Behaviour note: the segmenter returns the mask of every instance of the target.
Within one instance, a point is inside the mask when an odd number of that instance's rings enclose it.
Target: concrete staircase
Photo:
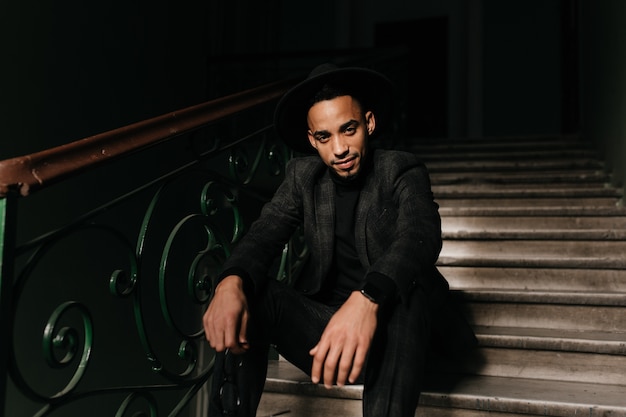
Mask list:
[[[449,281],[479,339],[480,348],[462,364],[434,359],[427,388],[422,394],[417,416],[443,417],[586,416],[626,416],[626,211],[622,205],[622,190],[611,187],[602,162],[594,151],[574,138],[508,138],[489,140],[435,141],[412,147],[426,162],[431,174],[434,194],[440,206],[444,244],[438,266]],[[309,383],[307,377],[284,361],[271,362],[266,389],[258,416],[268,416],[289,410],[292,416],[361,416],[361,386],[327,389]]]

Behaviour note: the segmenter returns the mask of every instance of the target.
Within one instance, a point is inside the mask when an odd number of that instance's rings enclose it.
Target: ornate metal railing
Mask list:
[[[238,93],[31,155],[0,161],[0,414],[7,417],[38,416],[204,416],[208,407],[208,384],[213,366],[213,353],[205,341],[200,320],[213,291],[213,279],[225,258],[280,182],[291,152],[275,139],[270,121],[276,100],[297,80],[285,80]],[[371,65],[403,84],[407,78],[404,49],[372,50],[342,65]],[[290,280],[307,252],[296,235],[289,243],[272,271],[278,279]],[[398,109],[407,97],[398,94]]]
[[[274,138],[270,123],[274,101],[294,82],[284,81],[226,97],[38,153],[0,162],[0,413],[7,417],[101,415],[114,416],[203,415],[207,406],[206,386],[212,371],[213,356],[204,339],[200,317],[212,293],[212,278],[245,228],[244,219],[253,218],[279,182],[290,152]],[[278,277],[289,279],[294,244],[275,268]],[[86,209],[75,216],[76,206]]]

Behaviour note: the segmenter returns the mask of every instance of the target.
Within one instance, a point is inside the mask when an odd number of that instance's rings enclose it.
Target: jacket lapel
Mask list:
[[[334,250],[335,199],[335,194],[334,185],[327,172],[321,179],[316,189],[315,198],[315,213],[316,223],[314,233],[315,250],[319,251],[321,263],[319,270],[322,274],[321,277],[325,277],[330,269]]]
[[[355,244],[358,255],[362,265],[367,268],[371,265],[367,254],[366,230],[367,222],[367,216],[375,200],[375,180],[373,172],[367,178],[360,193],[355,215]]]

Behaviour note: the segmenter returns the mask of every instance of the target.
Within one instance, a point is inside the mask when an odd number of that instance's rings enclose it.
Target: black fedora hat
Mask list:
[[[296,85],[283,95],[276,107],[274,115],[274,125],[279,138],[295,151],[303,153],[314,153],[315,149],[310,145],[307,135],[307,113],[312,104],[311,99],[326,83],[359,99],[365,110],[371,110],[376,118],[376,129],[375,134],[380,134],[389,123],[392,105],[393,89],[392,83],[388,78],[373,70],[359,67],[346,67],[342,68],[330,63],[325,63],[314,68],[305,80]]]

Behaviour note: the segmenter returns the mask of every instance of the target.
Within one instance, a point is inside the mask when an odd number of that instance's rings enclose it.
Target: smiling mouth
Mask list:
[[[356,159],[356,157],[351,157],[346,159],[338,161],[334,161],[332,164],[339,169],[343,170],[347,170],[351,168],[354,164]]]

